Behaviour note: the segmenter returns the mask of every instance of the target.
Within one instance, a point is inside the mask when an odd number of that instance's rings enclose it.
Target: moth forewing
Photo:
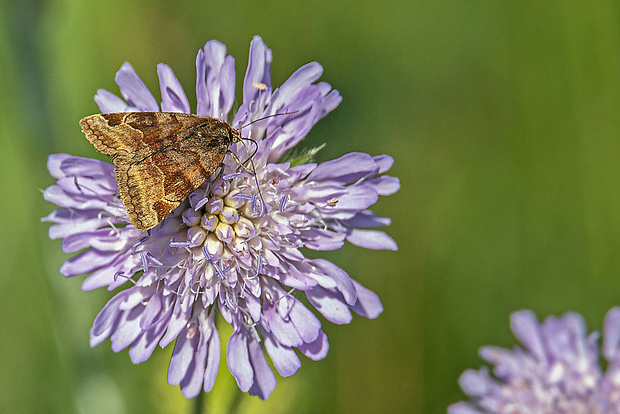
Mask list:
[[[102,153],[113,156],[115,167],[115,176],[120,196],[127,211],[130,221],[137,229],[146,230],[154,227],[216,171],[223,161],[229,146],[240,133],[224,122],[215,118],[179,113],[155,112],[125,112],[93,115],[82,119],[80,125],[88,140]]]

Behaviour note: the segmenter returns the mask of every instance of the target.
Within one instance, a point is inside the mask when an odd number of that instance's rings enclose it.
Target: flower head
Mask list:
[[[381,175],[392,166],[392,157],[352,153],[321,164],[311,163],[304,157],[286,160],[287,153],[306,136],[314,124],[337,106],[342,97],[325,82],[316,83],[323,70],[318,63],[310,63],[297,70],[280,88],[272,89],[269,70],[273,56],[260,37],[251,42],[249,62],[243,86],[243,101],[231,124],[259,146],[252,159],[257,175],[242,169],[234,158],[227,154],[220,174],[214,174],[160,224],[148,232],[138,231],[129,222],[126,211],[119,197],[112,164],[63,154],[50,155],[47,167],[57,183],[45,190],[44,198],[62,207],[43,219],[55,223],[50,229],[50,238],[63,238],[62,249],[68,253],[84,250],[65,262],[59,271],[67,277],[89,272],[82,289],[129,287],[117,293],[99,313],[91,330],[91,346],[110,338],[114,352],[129,347],[129,355],[134,364],[147,360],[158,344],[163,347],[176,340],[167,378],[171,384],[180,384],[184,396],[192,397],[213,387],[220,358],[220,345],[216,321],[216,312],[234,329],[226,349],[227,363],[241,390],[265,399],[275,387],[275,376],[266,360],[265,349],[280,376],[292,376],[301,365],[296,350],[315,361],[326,356],[328,343],[319,320],[299,298],[302,294],[325,319],[341,325],[351,321],[351,311],[373,319],[383,311],[377,295],[349,277],[346,272],[327,260],[306,258],[301,248],[322,251],[339,249],[346,241],[370,249],[397,250],[394,241],[383,232],[371,229],[390,224],[390,219],[377,216],[369,210],[379,197],[397,192],[399,185],[397,178]],[[235,94],[234,60],[220,42],[210,41],[197,55],[197,114],[226,120],[233,105]],[[102,112],[158,111],[160,106],[129,64],[125,63],[115,77],[123,98],[101,89],[94,97]],[[170,67],[161,63],[158,68],[162,99],[161,111],[190,113],[189,101]],[[250,156],[244,144],[233,144],[229,149],[241,160]]]
[[[494,366],[492,377],[487,368],[465,371],[458,381],[464,392],[471,398],[469,402],[460,402],[449,407],[448,414],[480,414],[484,413],[511,414],[526,413],[549,414],[620,414],[620,308],[613,308],[606,316],[603,329],[602,355],[608,362],[605,373],[599,366],[598,333],[587,334],[585,323],[581,315],[569,312],[560,318],[550,317],[540,324],[531,310],[515,312],[511,318],[511,329],[524,346],[509,350],[488,346],[481,349],[480,356]]]

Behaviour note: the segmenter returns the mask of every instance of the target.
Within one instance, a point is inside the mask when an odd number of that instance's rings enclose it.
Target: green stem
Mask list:
[[[240,404],[243,398],[244,393],[242,393],[237,387],[234,398],[230,407],[229,413],[234,414],[238,413],[239,407]]]
[[[203,411],[204,393],[205,395],[205,393],[201,391],[193,400],[194,403],[193,408],[193,414],[205,414],[207,410]]]

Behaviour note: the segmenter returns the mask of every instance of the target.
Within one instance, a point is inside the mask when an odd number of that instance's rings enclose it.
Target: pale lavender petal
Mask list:
[[[613,307],[607,314],[604,321],[603,330],[603,338],[602,353],[607,360],[612,361],[618,354],[620,339],[620,307]]]
[[[250,46],[249,59],[243,86],[243,101],[246,105],[255,100],[260,91],[255,85],[258,84],[264,84],[267,88],[271,88],[270,71],[270,67],[272,60],[272,52],[267,47],[260,36],[254,36]]]
[[[199,336],[197,332],[197,326],[192,326],[193,334],[188,333],[189,328],[185,327],[181,332],[176,341],[169,366],[168,375],[168,382],[172,385],[177,385],[181,383],[188,373],[195,371],[194,357],[198,348]]]
[[[95,346],[100,343],[108,337],[112,331],[116,322],[120,316],[120,303],[122,302],[129,292],[121,292],[112,298],[99,313],[95,319],[90,332],[90,345]]]
[[[304,247],[314,250],[325,251],[337,250],[344,244],[345,234],[335,232],[330,230],[312,228],[301,232],[302,238],[304,241]]]
[[[170,343],[181,334],[182,331],[186,326],[191,316],[192,306],[191,308],[192,302],[188,300],[184,301],[175,301],[175,306],[165,334],[160,342],[160,346],[164,347]]]
[[[229,55],[226,58],[220,70],[220,92],[221,96],[220,115],[221,119],[227,117],[235,102],[235,61],[233,57]]]
[[[326,83],[322,82],[318,85],[326,85],[329,91],[326,95],[325,93],[322,103],[321,111],[320,116],[321,118],[325,116],[332,111],[340,104],[342,100],[341,96],[337,90],[331,89],[331,85]]]
[[[118,238],[111,234],[109,229],[102,229],[95,231],[82,231],[81,233],[72,235],[67,235],[62,242],[62,248],[63,252],[68,253],[76,252],[87,247],[92,247],[101,251],[118,251],[127,245],[126,241]]]
[[[122,317],[122,323],[119,323],[115,330],[113,332],[110,337],[111,347],[114,352],[119,352],[132,344],[142,332],[139,325],[141,315],[143,311],[142,307],[136,307],[134,308],[123,312]]]
[[[107,210],[109,206],[107,202],[101,199],[97,199],[88,197],[83,197],[75,196],[75,194],[65,192],[56,184],[45,189],[43,195],[45,200],[53,203],[59,206],[67,208],[72,208],[82,210],[94,209]]]
[[[178,339],[172,356],[168,374],[168,382],[172,385],[179,384],[183,395],[187,398],[192,398],[199,394],[203,386],[205,370],[213,369],[208,367],[207,362],[208,354],[213,347],[209,344],[214,341],[212,329],[204,326],[198,327],[197,323],[193,322],[184,329]],[[219,349],[214,352],[219,356]]]
[[[545,362],[547,359],[545,349],[539,328],[539,324],[534,312],[527,310],[522,310],[524,311],[514,312],[511,316],[511,329],[519,340],[526,346],[530,353],[536,356],[541,362]]]
[[[295,194],[306,194],[306,199],[321,207],[325,212],[347,210],[358,211],[366,209],[378,201],[378,193],[373,189],[362,185],[343,187],[340,190],[330,186],[317,186],[316,188],[296,189]]]
[[[253,383],[249,390],[250,395],[258,395],[261,399],[266,400],[274,389],[276,385],[276,379],[264,355],[263,349],[259,342],[251,339],[248,344],[250,360],[254,371],[254,376]]]
[[[389,176],[381,176],[366,181],[365,184],[370,186],[375,189],[379,195],[384,196],[388,196],[393,194],[397,192],[400,188],[400,182],[398,178]]]
[[[60,269],[60,273],[67,277],[90,272],[100,267],[105,265],[118,255],[118,253],[113,251],[111,252],[103,252],[92,249],[79,254],[64,262]]]
[[[265,347],[276,369],[281,376],[285,377],[294,375],[301,365],[301,362],[294,351],[291,348],[283,346],[276,341],[274,341],[271,335],[264,335],[265,341]]]
[[[159,107],[156,100],[146,86],[139,77],[131,65],[126,61],[121,67],[121,69],[116,73],[115,80],[119,87],[123,97],[130,106],[137,108],[142,111],[159,111]]]
[[[298,346],[304,342],[300,336],[294,324],[290,321],[284,320],[278,313],[275,307],[269,307],[264,312],[264,316],[269,325],[269,327],[276,340],[281,344],[289,347]]]
[[[59,209],[61,210],[56,210],[49,215],[40,220],[52,222],[59,224],[50,227],[49,232],[50,239],[55,239],[69,237],[81,233],[86,233],[97,229],[108,224],[104,217],[100,217],[96,214],[77,214],[73,211],[66,209]]]
[[[485,414],[486,412],[475,408],[471,405],[466,403],[458,403],[450,405],[447,410],[448,414]]]
[[[227,348],[227,361],[230,372],[235,378],[240,389],[244,392],[249,390],[253,383],[254,371],[250,362],[248,349],[247,336],[239,331],[235,331],[230,337]]]
[[[363,286],[357,281],[353,280],[353,283],[357,292],[357,302],[351,309],[361,316],[371,319],[377,318],[383,312],[383,307],[377,294]]]
[[[274,91],[271,104],[273,109],[272,113],[278,113],[278,111],[292,102],[302,90],[320,78],[322,74],[323,70],[322,66],[316,62],[312,62],[303,66],[294,72],[282,85],[282,86]]]
[[[221,354],[219,335],[214,325],[213,332],[208,343],[207,365],[205,370],[203,388],[206,393],[211,391],[218,373]]]
[[[345,192],[339,194],[335,194],[334,197],[338,199],[337,204],[332,208],[335,210],[356,210],[354,211],[364,210],[374,204],[375,204],[378,198],[378,193],[373,189],[362,184],[352,187],[347,187]]]
[[[364,177],[373,176],[377,173],[379,169],[375,161],[370,155],[363,153],[349,153],[337,159],[325,162],[317,166],[308,177],[306,181],[337,181],[343,183],[352,183]]]
[[[335,288],[340,292],[341,292],[347,304],[352,305],[357,301],[357,293],[355,283],[344,270],[343,270],[330,261],[323,259],[314,259],[311,263],[317,268],[312,272],[312,276],[318,280],[320,285],[325,288]]]
[[[274,117],[272,123],[278,127],[276,128],[271,127],[265,140],[265,144],[269,151],[268,160],[274,162],[278,160],[283,154],[301,141],[309,132],[319,118],[321,110],[321,98],[316,88],[309,86],[301,93],[297,100],[293,101],[287,106],[286,111],[290,115]],[[275,113],[285,114],[285,112],[280,111]]]
[[[197,110],[196,114],[202,116],[207,116],[209,107],[209,98],[206,85],[206,67],[204,50],[200,49],[197,54],[196,63],[197,79],[196,84]]]
[[[199,51],[196,62],[197,68],[197,81],[196,88],[198,100],[197,114],[216,117],[221,119],[225,119],[233,104],[235,88],[234,81],[234,59],[230,56],[226,56],[226,48],[222,43],[215,41],[210,41],[205,44],[203,50]]]
[[[371,228],[385,226],[391,224],[391,219],[384,217],[380,217],[376,215],[372,212],[368,210],[365,210],[360,212],[356,213],[354,217],[344,222],[345,225],[350,228]]]
[[[287,263],[282,263],[282,272],[278,272],[278,278],[280,282],[285,286],[301,290],[307,290],[311,288],[317,284],[317,280],[305,274],[301,271],[294,265]]]
[[[312,305],[329,321],[336,324],[347,324],[351,322],[352,316],[347,305],[340,294],[318,286],[314,288],[310,291],[306,292],[306,296]]]
[[[133,343],[129,351],[129,355],[132,362],[136,364],[146,361],[152,354],[156,347],[159,340],[163,334],[165,327],[165,323],[160,323],[148,330],[143,330],[136,340]]]
[[[215,352],[215,356],[219,357],[219,344],[211,344],[218,338],[217,333],[214,337],[215,328],[212,322],[212,317],[207,320],[201,318],[202,320],[196,336],[199,337],[197,348],[193,355],[193,359],[190,370],[181,382],[180,387],[183,394],[186,398],[193,398],[198,395],[201,391],[212,380],[205,378],[205,372],[215,368],[208,366],[209,357],[208,353],[212,350]],[[208,383],[205,385],[205,380]]]
[[[373,157],[376,163],[379,167],[379,169],[378,174],[382,174],[389,170],[392,166],[394,161],[392,157],[388,155],[378,155],[380,156],[375,156]]]
[[[84,198],[88,197],[107,198],[111,198],[117,190],[117,186],[112,177],[108,176],[95,176],[91,177],[65,177],[57,180],[57,184],[62,190],[75,196]]]
[[[144,308],[144,311],[140,321],[140,328],[145,331],[151,328],[158,320],[160,315],[165,309],[166,304],[163,300],[161,292],[159,292],[152,296]]]
[[[320,331],[321,325],[317,317],[311,312],[299,301],[295,300],[294,303],[289,312],[290,321],[291,320],[303,341],[303,342],[308,343],[313,342],[317,337]]]
[[[398,250],[396,242],[384,232],[375,230],[367,230],[353,229],[348,232],[346,239],[349,242],[357,246],[373,250],[390,250],[394,251]]]
[[[107,286],[111,290],[125,283],[129,277],[133,276],[137,268],[137,261],[127,254],[121,254],[113,260],[110,265],[101,267],[90,274],[84,281],[81,286],[84,291],[87,291]]]
[[[319,334],[316,340],[310,343],[305,343],[301,345],[298,349],[307,357],[313,360],[317,361],[323,359],[327,354],[329,349],[329,345],[327,337],[322,331],[319,331]]]
[[[47,168],[52,176],[58,179],[69,176],[73,177],[86,176],[100,176],[100,175],[113,177],[114,165],[97,160],[80,157],[72,156],[65,154],[51,154],[48,158]]]
[[[226,48],[222,43],[215,41],[209,41],[204,46],[206,69],[206,87],[208,98],[208,106],[207,113],[208,115],[217,117],[219,113],[220,101],[221,96],[219,86],[219,71],[226,58]]]
[[[458,381],[460,386],[463,390],[463,391],[472,396],[483,396],[489,392],[488,373],[484,370],[481,372],[469,369],[465,371],[460,377]]]
[[[133,110],[131,109],[133,108],[129,105],[122,99],[116,95],[106,90],[102,89],[98,89],[94,99],[100,109],[102,113],[125,112]]]
[[[52,154],[48,156],[47,164],[47,168],[51,176],[55,178],[60,178],[66,176],[62,169],[62,164],[73,157],[67,154],[60,153],[58,154]]]
[[[180,83],[169,66],[161,63],[157,67],[157,71],[159,79],[162,99],[161,107],[162,111],[175,112],[190,113],[190,105],[187,97]]]

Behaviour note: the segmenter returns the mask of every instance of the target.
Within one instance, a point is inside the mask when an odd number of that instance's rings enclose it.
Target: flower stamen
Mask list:
[[[283,195],[285,196],[282,196],[280,201],[279,210],[280,212],[284,212],[284,210],[286,207],[288,200],[288,195]]]
[[[230,180],[235,179],[241,176],[241,174],[240,172],[236,172],[234,173],[222,175],[221,179],[222,178],[224,180]]]

